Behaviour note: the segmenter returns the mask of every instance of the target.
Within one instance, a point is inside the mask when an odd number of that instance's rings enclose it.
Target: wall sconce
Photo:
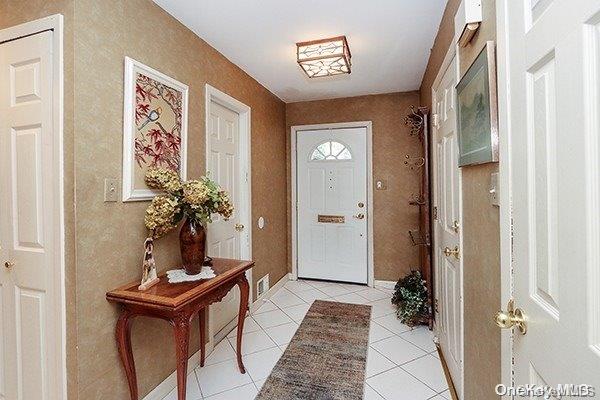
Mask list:
[[[347,41],[345,36],[330,38],[297,43],[297,61],[309,78],[331,76],[341,74],[351,74],[351,55]]]

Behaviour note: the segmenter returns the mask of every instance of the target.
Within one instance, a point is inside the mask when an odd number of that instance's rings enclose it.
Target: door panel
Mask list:
[[[437,302],[436,331],[458,394],[462,397],[462,283],[461,262],[452,255],[447,257],[444,252],[445,248],[454,249],[458,247],[461,251],[460,234],[461,209],[460,200],[460,171],[458,167],[458,146],[456,132],[455,92],[456,78],[456,62],[452,60],[438,85],[434,88],[433,101],[437,123],[433,127],[435,171],[434,182],[434,201],[437,208],[437,219],[434,223],[434,264],[436,279],[436,296]]]
[[[513,281],[516,306],[522,308],[527,317],[528,329],[525,337],[515,330],[513,347],[515,384],[541,384],[555,386],[560,383],[588,384],[600,388],[600,353],[598,349],[600,283],[599,184],[599,123],[600,0],[540,0],[536,2],[507,2],[510,105],[510,141],[513,237]]]
[[[367,186],[366,128],[350,128],[343,129],[299,131],[297,139],[298,257],[298,277],[361,283],[367,283],[368,277],[367,244]],[[335,216],[343,219],[335,222],[326,222],[319,220],[319,216]],[[361,213],[364,218],[356,218]]]
[[[239,185],[241,185],[240,158],[239,115],[215,102],[210,103],[209,121],[210,153],[209,176],[229,193],[233,204],[238,205],[243,201],[240,195]],[[208,255],[212,257],[239,259],[241,252],[240,244],[242,233],[236,230],[235,226],[240,223],[238,211],[234,211],[232,217],[227,221],[216,214],[212,222],[208,227]],[[236,286],[221,301],[211,306],[212,329],[214,333],[218,333],[237,317],[240,298],[239,290]]]
[[[54,317],[60,308],[60,288],[54,286],[54,277],[60,267],[55,262],[55,200],[54,183],[56,179],[53,173],[56,162],[54,154],[55,133],[53,129],[52,110],[53,111],[52,32],[45,32],[0,45],[0,263],[0,287],[2,316],[0,398],[13,399],[55,399],[60,390],[60,373],[55,366],[60,364],[56,343],[61,343],[61,323]],[[5,267],[5,262],[13,263]]]

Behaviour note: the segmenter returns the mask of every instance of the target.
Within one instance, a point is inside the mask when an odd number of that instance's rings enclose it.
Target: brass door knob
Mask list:
[[[358,213],[360,214],[354,215],[354,218],[361,220],[365,218],[365,215],[362,213]]]
[[[240,232],[244,229],[244,225],[242,224],[236,223],[234,227],[236,231]]]
[[[448,248],[450,247],[445,247],[444,252],[445,256],[449,257],[453,254],[456,259],[460,259],[460,250],[458,246],[454,246],[456,247],[453,249]]]
[[[5,268],[10,269],[15,266],[15,263],[11,261],[6,261],[4,264]]]
[[[510,329],[516,326],[524,336],[527,332],[526,316],[520,308],[515,308],[513,298],[508,302],[507,311],[500,311],[496,313],[494,320],[497,326],[503,329]]]

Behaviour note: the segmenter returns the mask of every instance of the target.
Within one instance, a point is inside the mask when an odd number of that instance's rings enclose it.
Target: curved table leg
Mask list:
[[[242,340],[243,328],[249,301],[249,284],[244,273],[240,278],[237,283],[239,287],[240,291],[240,304],[238,316],[237,337],[236,349],[237,357],[237,362],[241,373],[245,374],[246,372],[242,359]]]
[[[131,343],[131,323],[134,316],[130,311],[123,309],[116,325],[116,339],[121,360],[124,367],[129,387],[131,400],[138,400],[138,391],[136,373]]]
[[[183,315],[177,317],[173,322],[175,339],[177,372],[177,384],[178,400],[186,400],[186,394],[187,372],[188,363],[190,324],[190,317]]]
[[[205,344],[206,340],[205,333],[205,308],[203,308],[199,311],[198,315],[199,319],[200,341],[200,366],[203,367],[205,363]]]

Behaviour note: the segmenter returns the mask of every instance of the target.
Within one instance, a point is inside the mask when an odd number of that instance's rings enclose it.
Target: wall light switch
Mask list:
[[[387,182],[384,180],[377,180],[376,183],[375,188],[376,186],[376,190],[386,190],[387,188]]]
[[[104,202],[118,202],[118,179],[112,178],[105,178],[104,183]]]
[[[499,206],[500,193],[499,180],[499,174],[496,172],[491,174],[491,180],[489,192],[490,196],[490,203],[494,206]]]

